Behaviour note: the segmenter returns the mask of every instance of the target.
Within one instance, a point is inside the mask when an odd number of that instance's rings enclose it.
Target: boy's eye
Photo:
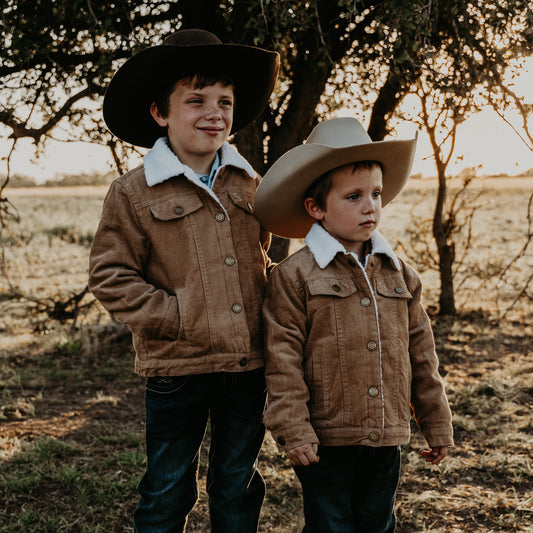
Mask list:
[[[197,104],[202,103],[202,99],[200,98],[192,98],[187,102]]]
[[[233,101],[229,100],[223,100],[220,102],[222,106],[232,107],[233,105]]]
[[[359,194],[355,193],[351,194],[347,197],[350,200],[356,200],[360,198]]]
[[[375,192],[374,190],[373,197],[375,198],[379,198],[381,195],[381,190],[376,190]]]

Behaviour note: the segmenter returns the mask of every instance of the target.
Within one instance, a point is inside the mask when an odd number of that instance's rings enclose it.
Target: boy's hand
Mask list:
[[[318,444],[314,443],[312,444],[307,444],[288,450],[287,454],[290,461],[293,466],[307,466],[313,463],[318,463],[319,459],[317,454],[318,448]]]
[[[431,451],[422,451],[421,454],[425,459],[426,461],[436,465],[442,461],[446,457],[448,449],[448,446],[443,446],[439,447],[432,447]]]

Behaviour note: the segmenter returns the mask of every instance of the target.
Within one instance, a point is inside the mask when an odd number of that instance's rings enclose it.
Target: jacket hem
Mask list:
[[[351,429],[345,430],[341,428],[336,428],[331,432],[322,432],[319,430],[316,431],[322,446],[341,446],[360,445],[376,447],[402,445],[409,443],[410,437],[410,432],[402,430],[398,431],[390,431],[371,428],[359,428],[356,430]]]
[[[224,354],[209,354],[203,357],[167,359],[154,359],[143,361],[136,358],[135,363],[135,371],[138,375],[146,377],[184,376],[189,375],[218,373],[219,372],[245,372],[254,370],[264,367],[264,359],[257,357],[250,357],[250,354],[242,353],[244,354],[232,354],[228,356]]]

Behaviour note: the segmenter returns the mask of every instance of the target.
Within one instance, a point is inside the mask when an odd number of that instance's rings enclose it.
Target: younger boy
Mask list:
[[[146,398],[147,471],[139,486],[141,499],[133,518],[136,533],[183,532],[187,516],[196,502],[199,449],[210,418],[211,437],[207,486],[212,532],[256,532],[265,486],[255,464],[265,431],[261,421],[265,402],[264,362],[262,342],[261,307],[266,280],[267,252],[270,238],[253,217],[253,198],[259,179],[249,164],[225,139],[255,119],[267,103],[277,75],[279,55],[254,47],[222,44],[216,36],[203,30],[181,30],[171,35],[162,45],[149,48],[130,58],[114,75],[104,100],[104,117],[110,130],[121,139],[138,146],[152,147],[144,158],[143,165],[114,181],[106,198],[102,218],[91,249],[89,281],[92,292],[115,318],[131,327],[136,355],[135,370],[147,378]]]
[[[256,194],[256,215],[263,226],[282,237],[306,237],[306,246],[273,269],[263,308],[266,331],[266,374],[269,399],[265,421],[281,451],[286,451],[303,488],[305,524],[304,532],[377,533],[394,532],[395,522],[393,508],[400,467],[399,445],[409,442],[410,407],[432,451],[421,452],[433,465],[443,460],[452,441],[451,415],[441,380],[430,323],[422,305],[422,285],[415,271],[395,255],[387,242],[377,231],[382,206],[391,201],[405,185],[413,161],[416,140],[373,142],[356,119],[340,118],[319,123],[305,143],[285,153],[267,173]]]

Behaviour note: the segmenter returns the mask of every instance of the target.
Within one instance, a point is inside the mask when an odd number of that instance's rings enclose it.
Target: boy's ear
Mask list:
[[[160,127],[166,128],[168,124],[167,118],[162,115],[159,110],[155,102],[151,102],[153,103],[150,106],[150,113],[156,122]]]
[[[306,210],[308,214],[316,220],[322,220],[324,216],[324,212],[318,205],[313,198],[309,197],[304,200],[304,205]]]

